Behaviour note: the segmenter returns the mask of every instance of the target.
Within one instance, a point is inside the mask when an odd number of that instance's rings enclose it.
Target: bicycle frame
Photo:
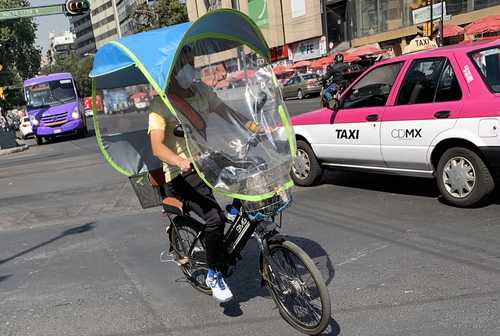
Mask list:
[[[229,265],[234,266],[241,258],[240,253],[252,237],[255,237],[263,257],[269,257],[268,241],[281,241],[285,239],[280,237],[276,227],[280,226],[274,220],[270,221],[252,221],[246,213],[242,212],[231,224],[229,228],[226,232],[223,239],[223,244],[226,251]],[[195,247],[200,243],[205,249],[204,242],[204,231],[200,230],[189,248],[188,256],[192,256]],[[203,226],[203,224],[197,221],[192,217],[188,215],[180,216],[176,216],[172,219],[169,214],[170,223],[172,223],[166,231],[177,230],[177,226],[176,221],[188,218]],[[208,267],[206,261],[198,259],[192,259],[188,260],[195,265],[201,267]]]

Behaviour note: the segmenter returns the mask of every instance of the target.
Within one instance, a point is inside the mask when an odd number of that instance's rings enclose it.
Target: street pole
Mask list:
[[[434,0],[430,0],[429,3],[430,1],[430,31],[429,33],[432,38],[433,32],[433,10]]]
[[[329,44],[329,40],[328,27],[326,5],[326,0],[322,0],[323,21],[323,25],[324,35],[325,36],[327,45]]]
[[[114,13],[115,19],[115,23],[117,27],[117,33],[119,40],[122,36],[121,28],[120,24],[120,20],[118,14],[118,12],[116,4],[116,0],[111,0]]]
[[[441,0],[441,24],[440,35],[441,37],[440,46],[443,46],[444,44],[444,0]]]

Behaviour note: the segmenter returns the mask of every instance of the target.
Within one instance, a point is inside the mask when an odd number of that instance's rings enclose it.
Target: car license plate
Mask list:
[[[54,132],[54,134],[57,134],[61,133],[61,129],[55,129]]]

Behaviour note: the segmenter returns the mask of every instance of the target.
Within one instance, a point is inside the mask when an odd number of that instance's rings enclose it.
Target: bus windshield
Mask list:
[[[60,80],[55,80],[32,85],[25,87],[27,104],[29,108],[38,108],[46,106],[54,106],[63,104],[76,99],[75,91],[72,79],[62,79]]]

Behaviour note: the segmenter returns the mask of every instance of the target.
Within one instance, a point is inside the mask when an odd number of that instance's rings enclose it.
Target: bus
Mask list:
[[[27,111],[33,129],[33,133],[36,138],[37,144],[41,145],[45,140],[49,140],[59,135],[76,133],[82,137],[86,137],[87,131],[86,117],[83,114],[83,107],[80,101],[74,80],[70,73],[54,73],[47,75],[39,76],[29,79],[24,82],[24,92],[26,103]]]

